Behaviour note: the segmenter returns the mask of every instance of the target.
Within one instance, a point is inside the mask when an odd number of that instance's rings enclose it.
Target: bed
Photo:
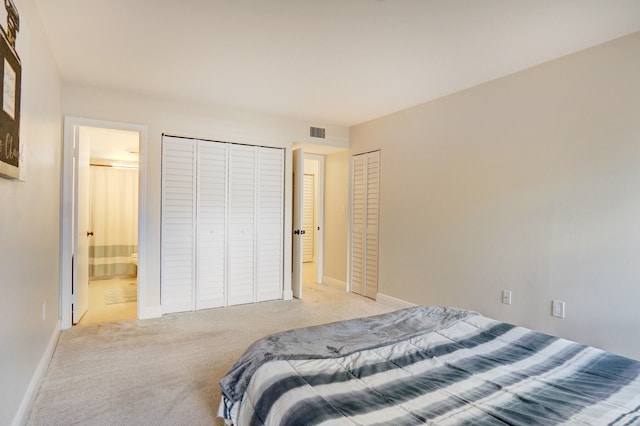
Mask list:
[[[451,308],[420,306],[376,316],[287,331],[269,336],[254,343],[221,380],[222,399],[219,413],[229,425],[299,425],[378,424],[401,425],[427,424],[438,425],[534,425],[567,424],[590,425],[640,425],[640,362],[591,347],[491,319],[474,312]]]

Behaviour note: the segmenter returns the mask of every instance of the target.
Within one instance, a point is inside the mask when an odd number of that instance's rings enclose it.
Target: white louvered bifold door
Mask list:
[[[284,227],[284,151],[285,150],[163,136],[162,181],[161,303],[163,313],[187,311],[277,299],[281,299],[283,293]]]
[[[379,178],[380,160],[379,151],[370,153],[352,156],[351,220],[350,275],[351,291],[375,299],[377,294],[378,278],[378,227],[379,205]]]
[[[226,273],[227,181],[227,152],[228,144],[203,141],[198,141],[197,170],[197,244],[196,267],[197,271],[196,290],[196,309],[201,309],[225,306],[226,302],[225,285]]]
[[[257,201],[258,214],[257,219],[257,274],[256,278],[257,286],[256,291],[257,301],[273,300],[282,298],[283,284],[283,265],[284,255],[283,248],[284,182],[284,149],[258,148],[258,171],[259,175]]]
[[[365,257],[365,267],[364,296],[375,299],[377,297],[378,285],[378,242],[379,208],[379,172],[380,168],[379,159],[379,151],[367,154],[366,193],[365,222],[366,222],[365,235],[366,246]]]
[[[351,256],[351,291],[358,294],[364,294],[364,274],[365,268],[364,264],[365,242],[365,207],[366,187],[365,183],[366,175],[366,158],[361,155],[352,157],[352,178],[351,201],[351,248],[350,252]]]
[[[194,141],[164,136],[163,141],[162,168],[162,206],[161,251],[161,296],[162,312],[167,313],[194,310],[194,306],[195,262],[195,224],[196,192],[195,159],[196,146]]]
[[[256,219],[256,180],[257,152],[255,147],[240,145],[229,145],[229,204],[228,215],[229,219],[227,252],[228,280],[228,304],[232,305],[255,302],[255,285]]]

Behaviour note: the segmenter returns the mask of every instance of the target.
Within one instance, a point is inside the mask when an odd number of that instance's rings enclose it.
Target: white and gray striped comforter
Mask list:
[[[475,313],[435,307],[417,307],[363,320],[371,327],[380,322],[385,332],[374,334],[370,347],[362,349],[357,336],[354,343],[347,341],[336,349],[335,340],[328,346],[337,354],[302,355],[291,348],[281,349],[307,332],[314,341],[328,330],[301,329],[271,340],[272,351],[265,351],[264,340],[253,346],[222,381],[223,401],[220,411],[237,425],[321,425],[366,424],[410,425],[421,424],[446,425],[540,425],[563,424],[592,425],[640,425],[640,362],[608,353],[597,349],[490,319]],[[420,332],[402,323],[405,319],[427,317],[426,331]],[[399,324],[401,339],[389,338],[395,322]],[[327,325],[329,331],[342,330],[342,322]],[[439,312],[447,318],[440,324],[431,321]],[[362,323],[347,322],[346,329],[362,327]],[[243,392],[239,398],[234,393]]]

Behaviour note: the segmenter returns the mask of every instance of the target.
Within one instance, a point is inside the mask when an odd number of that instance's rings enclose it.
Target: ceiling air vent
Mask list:
[[[316,138],[320,138],[324,139],[326,138],[325,134],[325,130],[324,128],[314,127],[310,127],[310,136]]]

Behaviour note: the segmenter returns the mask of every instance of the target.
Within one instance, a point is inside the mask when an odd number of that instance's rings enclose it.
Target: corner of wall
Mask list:
[[[381,293],[377,293],[376,297],[376,301],[381,304],[396,309],[400,309],[417,306],[416,304]]]
[[[344,290],[348,289],[347,288],[347,284],[344,281],[331,277],[325,275],[323,278],[322,284],[323,284]]]

